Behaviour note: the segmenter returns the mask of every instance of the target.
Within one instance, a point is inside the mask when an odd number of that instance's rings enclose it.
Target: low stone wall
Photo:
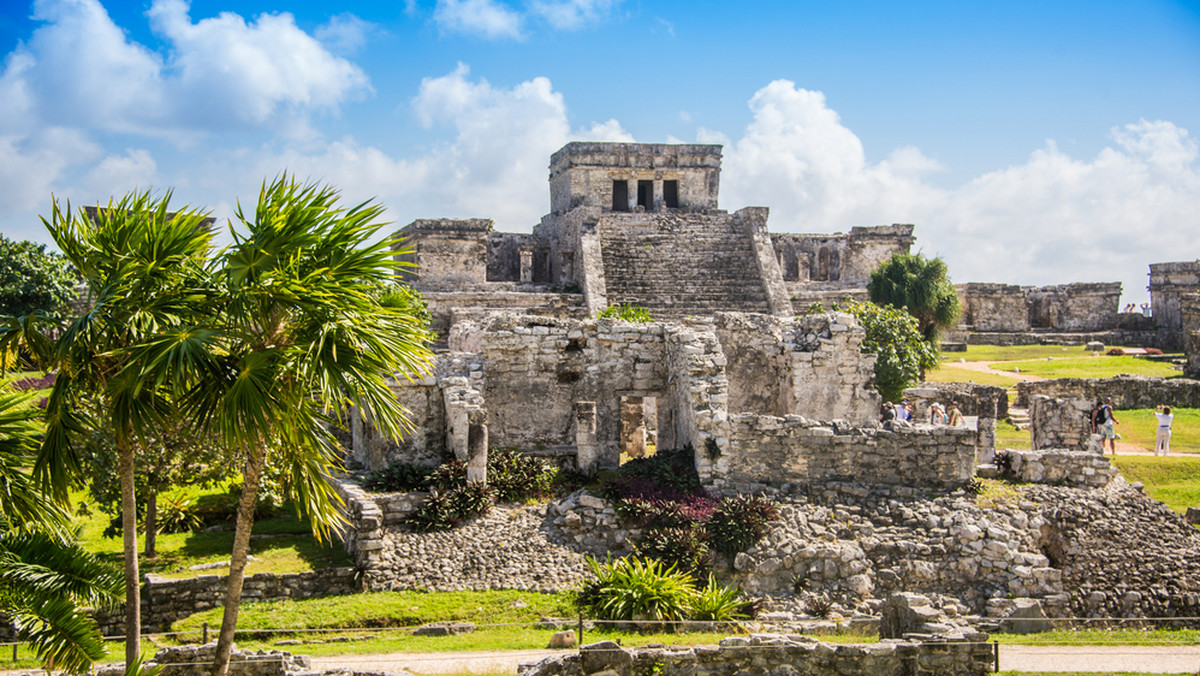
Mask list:
[[[968,343],[975,345],[999,345],[1003,346],[1026,345],[1078,345],[1082,351],[1082,346],[1089,342],[1100,342],[1106,345],[1116,345],[1134,347],[1158,348],[1168,352],[1181,349],[1183,336],[1180,332],[1159,330],[1149,331],[1114,330],[1110,331],[1083,333],[1058,333],[1031,331],[1021,332],[972,331],[968,337]]]
[[[383,533],[383,512],[373,498],[356,481],[343,477],[330,477],[330,484],[343,501],[342,513],[345,523],[339,531],[339,536],[346,551],[355,557],[357,566],[372,567],[379,564]]]
[[[1003,387],[968,383],[947,383],[925,382],[918,387],[906,389],[903,394],[914,406],[913,417],[915,421],[927,421],[929,408],[932,403],[937,402],[947,407],[952,403],[957,405],[964,416],[976,416],[986,418],[1003,419],[1008,416],[1007,390]]]
[[[1029,403],[1029,412],[1032,448],[1036,450],[1045,449],[1067,449],[1071,450],[1101,452],[1098,445],[1099,437],[1092,434],[1090,420],[1092,405],[1089,400],[1081,398],[1054,398],[1042,395],[1031,396]]]
[[[927,426],[896,427],[892,430],[854,427],[810,421],[798,416],[777,417],[742,414],[730,417],[730,442],[714,466],[714,485],[722,490],[753,490],[757,487],[836,480],[853,480],[860,483],[925,487],[957,487],[975,475],[976,431],[967,427]]]
[[[313,673],[310,658],[276,650],[234,650],[230,656],[229,673],[239,676],[283,676],[287,674]],[[146,666],[150,667],[159,666],[161,676],[206,676],[211,673],[217,646],[215,642],[204,645],[172,647],[159,650]],[[124,676],[124,668],[99,669],[98,676]]]
[[[918,674],[984,675],[993,672],[993,650],[985,634],[973,634],[968,640],[884,640],[874,644],[827,644],[811,637],[798,635],[754,634],[748,637],[732,637],[721,640],[718,646],[704,645],[680,649],[653,647],[626,649],[611,640],[583,646],[578,654],[550,657],[531,665],[520,665],[518,676],[586,676],[603,672],[615,676],[641,676],[647,674],[666,676],[729,676],[753,674],[799,674],[851,676],[907,676]]]
[[[1097,399],[1112,398],[1115,408],[1121,409],[1144,408],[1152,409],[1158,405],[1168,405],[1176,407],[1200,408],[1200,380],[1181,378],[1166,379],[1157,377],[1119,375],[1113,378],[1069,378],[1031,382],[1020,382],[1017,386],[1017,405],[1028,406],[1031,396],[1042,395],[1058,398],[1081,398],[1093,404]]]
[[[228,576],[208,575],[182,579],[169,579],[153,574],[147,574],[141,593],[142,611],[141,616],[143,631],[150,633],[168,631],[172,623],[187,616],[224,605]],[[355,568],[331,568],[300,573],[284,574],[261,573],[245,577],[241,602],[246,603],[282,599],[300,599],[357,593],[359,589]],[[104,635],[121,635],[124,630],[123,606],[109,611],[96,612],[96,618]]]
[[[1010,450],[1005,452],[1007,468],[1005,476],[1022,482],[1062,484],[1094,488],[1104,488],[1120,474],[1107,458],[1091,451],[1075,451],[1063,449],[1047,449],[1034,451]]]
[[[1187,361],[1185,372],[1189,377],[1200,379],[1200,331],[1189,333],[1186,345]]]

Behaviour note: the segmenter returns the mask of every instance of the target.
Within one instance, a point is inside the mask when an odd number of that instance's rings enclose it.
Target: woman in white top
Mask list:
[[[1169,446],[1171,435],[1171,426],[1174,417],[1169,406],[1157,406],[1155,414],[1158,420],[1155,455],[1161,455],[1165,456],[1169,454]]]

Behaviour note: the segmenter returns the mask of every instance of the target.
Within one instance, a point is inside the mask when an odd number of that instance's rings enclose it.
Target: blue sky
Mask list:
[[[1142,301],[1148,263],[1200,258],[1200,5],[1175,2],[641,2],[613,0],[438,0],[434,2],[345,3],[195,0],[106,3],[90,0],[7,1],[0,14],[0,229],[6,236],[45,240],[37,215],[47,213],[51,195],[92,203],[136,188],[175,189],[175,201],[206,206],[226,218],[237,199],[252,199],[260,181],[283,170],[334,183],[353,199],[378,198],[399,225],[422,216],[494,217],[499,230],[528,231],[548,208],[548,154],[572,139],[724,143],[721,207],[769,206],[774,231],[834,232],[858,225],[915,222],[918,249],[945,257],[955,280],[1039,284],[1122,280],[1128,301]]]

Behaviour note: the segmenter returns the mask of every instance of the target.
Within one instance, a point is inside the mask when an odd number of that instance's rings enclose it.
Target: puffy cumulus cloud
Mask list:
[[[0,135],[0,213],[6,218],[0,226],[7,236],[25,239],[46,240],[46,235],[37,217],[37,213],[46,211],[52,193],[61,198],[68,198],[76,201],[88,199],[84,193],[73,189],[73,173],[102,155],[101,149],[77,131],[60,128],[48,128],[29,135]]]
[[[884,162],[869,164],[858,136],[841,124],[838,114],[827,106],[823,93],[799,88],[787,80],[776,80],[754,94],[749,104],[754,117],[739,140],[729,143],[721,134],[703,130],[699,136],[705,142],[726,142],[722,184],[723,204],[771,206],[773,229],[795,231],[841,228],[866,223],[903,221],[924,212],[939,193],[921,183],[921,175],[937,166],[913,147],[897,151]]]
[[[491,0],[438,0],[432,17],[435,23],[442,31],[472,34],[491,39],[507,38],[514,39],[522,39],[522,15],[505,4]]]
[[[0,93],[20,96],[0,104],[0,123],[48,123],[79,128],[153,135],[288,123],[287,117],[304,117],[313,109],[332,109],[354,94],[370,90],[367,78],[357,66],[331,53],[322,43],[297,27],[291,14],[263,14],[250,23],[232,12],[193,23],[184,0],[156,0],[147,12],[152,27],[170,46],[166,59],[129,39],[96,0],[36,0],[33,17],[43,24],[7,58],[0,84]]]
[[[843,125],[820,92],[807,91],[781,79],[764,87],[749,101],[753,119],[737,141],[711,130],[699,130],[698,141],[726,144],[721,201],[726,206],[765,205],[771,207],[771,228],[776,231],[831,232],[861,225],[909,222],[917,224],[918,249],[945,256],[955,280],[1042,284],[1078,281],[1121,281],[1128,297],[1143,298],[1148,263],[1196,257],[1193,222],[1200,211],[1200,145],[1186,130],[1166,121],[1141,121],[1111,130],[1113,143],[1089,160],[1069,156],[1051,142],[1032,152],[1025,163],[990,172],[952,190],[937,189],[922,179],[940,166],[913,147],[896,148],[883,162],[868,163],[859,137]]]
[[[359,51],[370,38],[381,33],[382,29],[377,25],[362,19],[351,13],[342,13],[332,17],[329,22],[321,26],[315,30],[313,36],[332,52],[344,54],[353,54]]]
[[[89,194],[96,196],[119,196],[135,189],[144,190],[153,188],[158,182],[157,163],[148,150],[142,149],[128,149],[123,155],[109,155],[105,157],[91,169],[83,179],[82,184]]]
[[[563,30],[577,30],[587,25],[596,23],[608,17],[620,0],[535,0],[528,5],[530,13],[543,19],[553,28]]]

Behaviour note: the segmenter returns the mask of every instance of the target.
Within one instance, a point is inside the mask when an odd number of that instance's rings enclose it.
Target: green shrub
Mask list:
[[[719,584],[714,575],[709,573],[706,586],[699,590],[691,602],[691,620],[703,621],[728,622],[747,618],[747,602],[742,597],[739,590]]]
[[[449,489],[466,484],[467,468],[465,463],[457,459],[450,459],[431,471],[425,489]]]
[[[461,519],[484,515],[490,511],[497,494],[495,488],[490,485],[479,482],[470,482],[464,485],[456,487],[446,492],[453,513]]]
[[[531,456],[514,449],[491,449],[488,454],[487,471],[488,484],[494,488],[498,502],[522,502],[528,499],[548,495],[554,483],[557,471],[555,466],[543,459]]]
[[[203,527],[204,523],[200,515],[196,513],[194,501],[185,495],[159,495],[158,500],[157,529],[162,533],[170,533],[193,532]]]
[[[453,501],[447,492],[437,493],[435,492],[411,514],[404,519],[403,523],[413,530],[420,532],[431,532],[447,530],[460,522],[462,518],[455,510]]]
[[[598,314],[599,318],[614,318],[630,322],[641,323],[653,321],[652,317],[646,308],[635,304],[612,304]]]
[[[703,574],[707,566],[708,547],[706,541],[706,535],[702,526],[697,523],[686,527],[662,528],[647,531],[636,544],[635,549],[640,556],[656,559],[676,569],[698,577]]]
[[[372,472],[363,482],[363,488],[375,492],[385,492],[425,490],[428,486],[432,468],[408,463],[393,463],[383,469]]]
[[[689,615],[691,599],[696,595],[693,577],[657,560],[630,557],[602,563],[589,557],[588,564],[595,579],[586,583],[576,596],[575,602],[578,608],[599,619],[623,621],[647,621],[666,622],[682,620]]]
[[[739,496],[722,498],[708,523],[709,547],[724,554],[731,555],[747,550],[767,533],[767,524],[772,520],[778,518],[778,509],[769,499],[759,496]]]

